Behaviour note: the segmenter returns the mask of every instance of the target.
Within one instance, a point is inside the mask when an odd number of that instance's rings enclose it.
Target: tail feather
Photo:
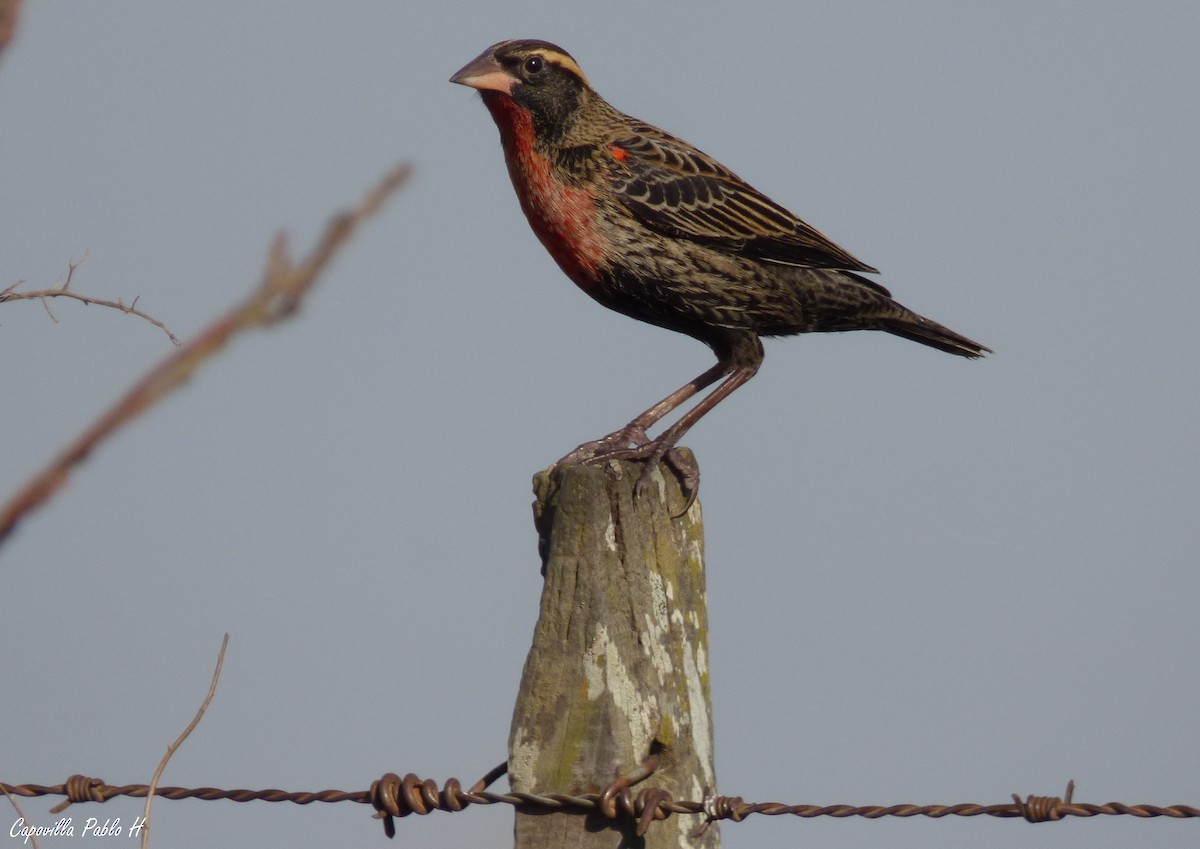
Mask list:
[[[991,349],[957,333],[944,326],[905,309],[905,315],[880,319],[879,329],[898,336],[950,353],[969,358],[978,358],[987,353],[993,353]]]

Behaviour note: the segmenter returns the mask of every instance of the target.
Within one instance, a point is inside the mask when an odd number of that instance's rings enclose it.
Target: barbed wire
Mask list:
[[[619,781],[601,793],[494,793],[486,789],[508,771],[502,762],[465,791],[458,779],[450,778],[442,786],[412,774],[387,773],[364,791],[325,790],[312,792],[292,792],[276,789],[253,790],[239,789],[157,787],[155,798],[283,802],[298,804],[352,802],[372,805],[389,838],[395,835],[395,820],[412,814],[427,815],[433,811],[458,812],[471,805],[506,804],[525,812],[598,813],[610,819],[636,818],[639,834],[644,834],[654,820],[664,820],[673,814],[704,816],[701,832],[718,819],[738,822],[751,815],[850,818],[984,816],[1024,819],[1030,822],[1052,822],[1068,817],[1114,816],[1200,818],[1200,808],[1184,804],[1166,805],[1111,803],[1093,804],[1073,801],[1074,781],[1068,783],[1065,797],[1012,795],[1012,802],[988,805],[971,803],[944,805],[897,804],[886,806],[787,804],[774,802],[746,803],[741,797],[706,794],[702,800],[675,800],[662,788],[646,788],[636,793]],[[61,785],[0,784],[0,791],[18,797],[65,796],[66,800],[50,810],[58,814],[74,803],[103,802],[119,796],[146,797],[150,786],[143,784],[115,786],[93,777],[74,775]]]

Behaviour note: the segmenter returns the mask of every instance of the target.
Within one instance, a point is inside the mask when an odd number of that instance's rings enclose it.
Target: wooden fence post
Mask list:
[[[616,777],[638,768],[653,750],[660,753],[656,774],[633,788],[661,787],[677,799],[700,799],[715,787],[701,512],[698,502],[679,518],[673,518],[686,501],[671,470],[657,470],[646,493],[634,500],[632,487],[643,467],[639,463],[612,461],[596,465],[552,467],[536,476],[534,509],[545,582],[533,642],[522,676],[509,742],[509,778],[517,792],[585,794],[603,791]],[[697,837],[702,818],[676,815],[651,825],[644,839],[636,835],[632,820],[610,820],[598,814],[518,812],[515,827],[515,849],[678,847],[717,849],[720,837],[715,823]]]

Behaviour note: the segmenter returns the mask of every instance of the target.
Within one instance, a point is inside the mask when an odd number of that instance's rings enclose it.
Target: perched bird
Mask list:
[[[677,442],[693,424],[757,372],[764,357],[760,337],[831,331],[881,330],[963,357],[977,358],[990,350],[898,304],[883,286],[859,274],[877,272],[696,148],[653,126],[619,112],[594,91],[577,62],[562,48],[540,40],[510,40],[491,46],[450,78],[479,91],[498,128],[508,170],[521,206],[535,234],[568,277],[594,300],[624,315],[691,336],[711,346],[718,362],[611,434],[578,447],[559,462],[583,462],[604,458],[633,458],[647,461],[637,484],[643,489],[654,466],[665,458],[681,476],[691,501],[698,485],[698,470],[673,451]],[[689,399],[718,381],[723,381],[654,440],[646,430]]]

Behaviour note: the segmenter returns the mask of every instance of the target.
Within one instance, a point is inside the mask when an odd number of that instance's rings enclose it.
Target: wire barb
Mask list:
[[[701,806],[706,820],[692,836],[694,839],[702,836],[712,824],[721,819],[729,819],[735,822],[740,822],[745,816],[745,804],[742,797],[720,796],[713,794],[710,788],[705,787]]]
[[[104,791],[107,787],[103,779],[76,774],[69,777],[64,785],[66,799],[62,802],[50,809],[52,813],[59,813],[74,803],[91,802],[105,802],[107,797]]]
[[[390,772],[373,782],[367,794],[367,800],[376,810],[374,817],[383,821],[385,834],[389,838],[395,838],[395,818],[407,816],[411,814],[426,815],[434,810],[453,812],[461,811],[471,803],[484,801],[478,797],[488,786],[507,771],[507,763],[501,763],[473,785],[469,793],[464,793],[457,778],[448,779],[440,791],[435,781],[428,779],[423,781],[411,772],[402,777]]]
[[[1074,781],[1070,780],[1067,785],[1065,800],[1059,797],[1037,796],[1029,795],[1023,802],[1015,792],[1012,797],[1022,816],[1030,823],[1057,821],[1064,815],[1063,805],[1071,806],[1074,789]]]

